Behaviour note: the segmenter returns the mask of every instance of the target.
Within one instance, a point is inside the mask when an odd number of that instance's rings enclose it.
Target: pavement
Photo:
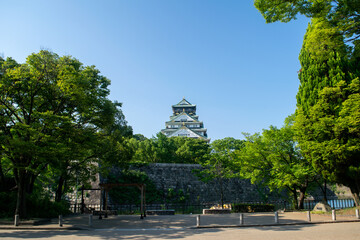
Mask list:
[[[125,239],[138,240],[143,239],[147,240],[158,239],[202,239],[206,240],[217,239],[224,239],[228,240],[237,239],[244,239],[248,240],[257,239],[295,239],[325,239],[323,240],[340,239],[360,239],[360,220],[356,219],[355,214],[350,216],[337,216],[336,221],[333,221],[331,215],[319,214],[311,214],[311,222],[307,221],[306,213],[296,212],[287,212],[283,213],[279,213],[279,224],[275,223],[274,213],[244,213],[244,225],[239,225],[239,214],[200,215],[200,227],[196,227],[197,215],[148,216],[142,220],[139,215],[127,215],[111,216],[100,220],[97,216],[93,216],[92,222],[92,226],[89,226],[89,215],[76,215],[68,216],[63,218],[63,226],[59,228],[58,219],[52,219],[48,221],[37,222],[37,225],[25,224],[16,227],[12,225],[0,224],[0,239],[12,240],[21,238],[28,239],[39,239],[43,238],[58,239]]]
[[[336,216],[336,221],[333,221],[331,214],[311,214],[311,222],[308,221],[307,216],[305,212],[287,212],[283,213],[278,213],[278,223],[276,223],[274,213],[243,213],[243,224],[240,226],[240,214],[236,213],[228,214],[198,215],[179,215],[148,216],[143,219],[138,215],[125,215],[111,216],[101,219],[97,216],[92,216],[92,224],[89,226],[89,215],[72,215],[63,217],[63,224],[60,228],[58,219],[52,219],[40,221],[34,221],[33,224],[26,222],[22,223],[18,226],[14,226],[10,221],[6,224],[0,221],[0,229],[4,229],[49,230],[61,229],[74,230],[118,229],[171,229],[202,228],[226,228],[237,227],[270,226],[316,224],[322,224],[350,222],[360,222],[355,215],[340,215]],[[200,225],[197,227],[197,216],[200,216]]]

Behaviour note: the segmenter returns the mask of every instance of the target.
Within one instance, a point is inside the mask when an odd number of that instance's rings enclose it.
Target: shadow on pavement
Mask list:
[[[89,236],[102,239],[116,238],[120,239],[124,238],[129,239],[177,239],[199,235],[205,233],[219,233],[226,229],[218,226],[234,226],[239,224],[239,214],[228,214],[226,215],[201,215],[201,225],[211,226],[216,228],[199,229],[195,228],[196,224],[196,215],[155,216],[149,216],[143,220],[139,220],[139,216],[112,216],[106,219],[100,220],[94,216],[92,229],[88,227],[88,216],[85,215],[71,216],[64,218],[64,227],[79,227],[85,230],[34,230],[0,230],[0,238],[40,238],[51,238],[56,237],[63,238],[67,236],[74,236],[85,239]],[[240,233],[247,228],[253,228],[262,231],[299,231],[317,226],[312,224],[307,224],[304,218],[305,214],[295,214],[279,215],[279,224],[299,224],[297,225],[277,225],[265,226],[268,224],[275,224],[274,214],[244,214],[244,225],[259,225],[255,226],[232,228]],[[52,219],[52,226],[56,225],[57,219]],[[324,217],[324,221],[329,220]]]

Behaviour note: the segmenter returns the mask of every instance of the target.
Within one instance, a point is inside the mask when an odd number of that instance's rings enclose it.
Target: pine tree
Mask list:
[[[309,108],[315,104],[319,97],[319,92],[325,87],[333,87],[340,81],[345,79],[346,66],[345,64],[347,52],[342,36],[337,33],[330,25],[326,19],[320,18],[316,19],[312,19],[312,21],[309,25],[305,35],[302,49],[299,58],[301,66],[299,73],[300,84],[297,96],[297,107],[302,110],[306,114],[308,114]]]

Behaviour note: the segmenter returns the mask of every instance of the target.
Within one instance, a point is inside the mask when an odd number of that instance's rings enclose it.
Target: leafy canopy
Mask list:
[[[342,35],[352,41],[360,38],[360,2],[357,0],[254,0],[255,7],[261,12],[267,23],[277,22],[275,21],[287,22],[296,19],[299,14],[311,18],[327,18],[333,27],[340,31]]]

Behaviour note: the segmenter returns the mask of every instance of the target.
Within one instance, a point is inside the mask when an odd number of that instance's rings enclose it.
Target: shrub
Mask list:
[[[32,196],[28,199],[27,204],[27,213],[28,217],[35,218],[53,218],[58,216],[59,215],[64,215],[69,214],[71,213],[69,209],[69,203],[65,201],[57,202],[51,201],[49,197],[46,197],[48,196],[38,198],[37,196]]]
[[[53,218],[59,215],[65,215],[70,213],[69,209],[69,205],[66,201],[58,202],[54,202],[47,196],[42,195],[34,193],[28,197],[26,202],[27,206],[27,218]],[[14,215],[16,206],[17,196],[16,192],[0,192],[0,218],[12,218]]]
[[[236,204],[232,204],[232,211],[237,213],[242,212],[270,212],[275,211],[275,206],[272,204],[261,204],[263,203],[256,204],[238,203],[234,203]]]
[[[15,212],[16,204],[16,199],[17,193],[13,191],[9,192],[0,192],[0,218],[6,218],[13,217]]]

